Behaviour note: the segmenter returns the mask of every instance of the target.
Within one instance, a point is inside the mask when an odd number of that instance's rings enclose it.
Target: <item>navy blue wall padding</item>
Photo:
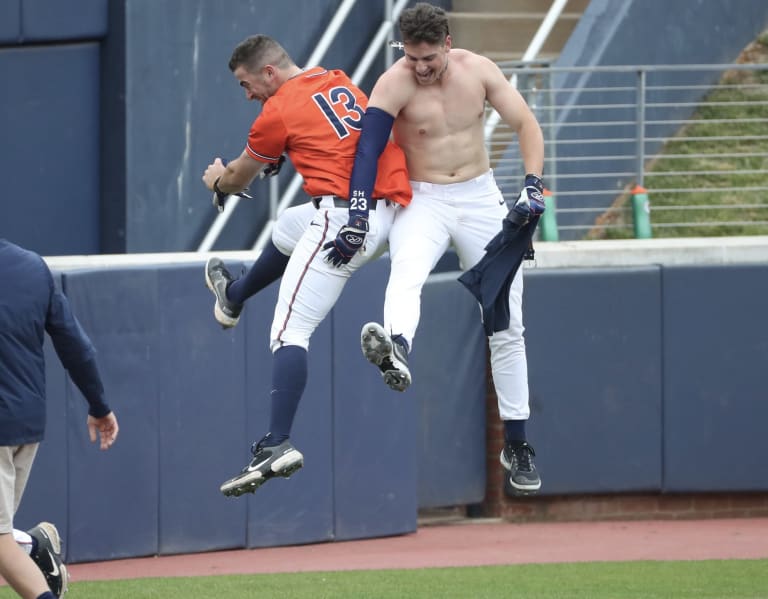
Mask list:
[[[52,2],[48,0],[21,0],[21,24],[22,42],[57,41],[75,39],[92,39],[104,37],[107,32],[107,4],[109,0],[68,0],[64,2]]]
[[[0,79],[2,86],[0,97],[0,154],[5,172],[14,174],[5,178],[3,200],[0,204],[0,233],[43,255],[90,254],[99,252],[99,225],[98,216],[99,194],[99,45],[94,43],[24,48],[0,49]],[[31,75],[45,72],[45,77]]]
[[[26,531],[41,521],[54,521],[66,545],[68,504],[67,481],[68,477],[67,458],[67,397],[68,377],[46,333],[44,349],[46,372],[46,428],[44,440],[40,445],[25,492],[18,510],[14,518],[14,527]],[[61,287],[61,276],[54,272],[54,282]],[[82,433],[87,434],[84,419],[80,424]],[[81,395],[75,397],[74,401],[86,402]]]
[[[485,438],[487,386],[486,382],[487,340],[483,331],[479,306],[470,293],[456,281],[457,272],[430,279],[422,289],[422,316],[414,341],[410,361],[413,382],[409,394],[417,403],[420,419],[418,498],[420,508],[471,504],[483,501],[486,485],[486,465]]]
[[[197,265],[161,267],[157,281],[159,328],[153,334],[153,367],[160,373],[158,398],[143,398],[158,407],[159,434],[159,553],[164,554],[241,547],[245,544],[246,502],[227,499],[219,491],[219,485],[245,465],[248,445],[242,425],[246,399],[245,378],[246,365],[245,326],[224,332],[213,316],[214,298],[204,284],[203,270]],[[232,271],[239,272],[239,264],[231,263]]]
[[[620,269],[525,270],[524,321],[526,326],[531,414],[528,429],[530,441],[537,451],[537,464],[542,474],[542,494],[590,493],[658,490],[661,486],[661,379],[662,373],[661,336],[661,277],[659,267],[632,267]]]
[[[305,458],[305,467],[287,480],[279,479],[240,499],[225,499],[217,488],[249,461],[249,445],[267,432],[272,359],[267,344],[278,284],[250,298],[236,329],[222,330],[212,317],[213,297],[203,284],[202,264],[70,270],[59,277],[76,315],[96,346],[107,395],[122,427],[117,443],[105,453],[89,442],[85,425],[87,405],[47,343],[48,429],[16,523],[26,529],[43,519],[55,521],[65,539],[69,563],[239,547],[264,547],[403,534],[416,530],[418,509],[481,502],[487,476],[502,477],[501,468],[485,473],[485,341],[475,300],[447,273],[432,277],[423,289],[421,321],[410,359],[414,383],[404,394],[391,391],[359,351],[359,332],[364,321],[380,320],[389,261],[383,258],[357,272],[310,344],[308,388],[300,404],[292,436]],[[764,364],[768,361],[763,311],[768,287],[768,266],[719,266],[525,270],[525,319],[532,415],[528,427],[547,495],[646,492],[765,491],[766,417]]]
[[[64,288],[74,311],[99,352],[97,358],[107,392],[107,398],[117,417],[121,428],[118,440],[108,451],[100,451],[97,445],[92,445],[83,429],[88,406],[82,401],[68,401],[69,511],[68,559],[77,562],[156,554],[159,550],[158,529],[160,495],[159,480],[159,436],[168,424],[159,421],[162,390],[168,379],[179,375],[163,369],[164,359],[158,340],[163,323],[160,275],[156,268],[129,268],[121,269],[64,273]]]
[[[9,44],[18,42],[20,37],[21,27],[20,19],[21,9],[20,0],[14,0],[10,1],[0,2],[0,44]]]
[[[385,287],[389,272],[389,259],[372,261],[356,272],[347,284],[333,311],[333,354],[327,358],[333,373],[335,539],[340,540],[408,533],[417,529],[417,492],[419,419],[417,397],[413,389],[400,393],[389,389],[384,383],[378,369],[365,360],[360,347],[360,330],[365,323],[373,320],[381,322]]]
[[[768,388],[766,374],[768,362],[768,327],[766,323],[766,299],[768,295],[768,265],[669,267],[664,269],[664,326],[663,351],[665,358],[664,383],[664,490],[672,492],[708,491],[764,491],[768,489],[768,436],[765,431],[768,420]]]
[[[329,541],[333,538],[333,418],[331,365],[333,357],[330,321],[327,317],[311,338],[308,359],[308,376],[306,390],[300,402],[291,433],[291,441],[304,456],[304,467],[287,479],[280,478],[261,487],[256,493],[234,501],[248,501],[247,547],[261,547]],[[227,478],[236,475],[249,459],[251,442],[260,440],[268,431],[271,408],[272,355],[269,349],[270,330],[279,286],[277,282],[249,299],[244,310],[246,337],[246,409],[242,423],[245,437],[236,459],[228,465]]]

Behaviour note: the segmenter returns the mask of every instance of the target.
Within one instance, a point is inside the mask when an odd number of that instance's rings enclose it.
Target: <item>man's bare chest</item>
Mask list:
[[[401,112],[401,124],[406,127],[410,135],[442,136],[466,130],[482,123],[484,112],[484,100],[480,94],[472,94],[465,91],[448,89],[438,92],[426,88],[412,97],[405,110]]]

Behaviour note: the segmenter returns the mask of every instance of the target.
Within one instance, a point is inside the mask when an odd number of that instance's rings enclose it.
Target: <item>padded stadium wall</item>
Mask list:
[[[0,141],[0,171],[5,182],[0,207],[0,235],[45,255],[87,254],[100,252],[99,190],[100,140],[100,47],[107,34],[107,0],[73,0],[65,2],[49,2],[45,0],[12,0],[0,2]]]
[[[421,320],[410,361],[415,382],[405,394],[391,392],[359,352],[359,330],[365,321],[380,319],[389,264],[386,257],[357,272],[312,340],[308,384],[295,423],[292,440],[305,455],[305,467],[288,479],[271,481],[251,496],[225,499],[217,488],[248,462],[250,443],[264,435],[269,416],[270,362],[268,334],[277,289],[274,285],[252,298],[235,329],[223,331],[212,317],[213,299],[203,282],[203,254],[48,257],[56,277],[97,349],[108,398],[121,423],[120,439],[109,452],[101,452],[86,439],[86,405],[47,346],[48,426],[15,526],[24,529],[43,519],[55,521],[65,540],[69,562],[247,547],[265,547],[406,534],[416,530],[420,509],[481,504],[503,477],[497,458],[496,417],[486,415],[486,343],[473,297],[448,272],[432,276],[423,291]],[[532,414],[528,428],[544,483],[541,497],[525,500],[528,511],[552,497],[611,496],[640,492],[668,495],[685,492],[768,493],[768,441],[762,425],[768,417],[764,366],[768,360],[763,299],[768,292],[768,237],[721,239],[538,243],[536,267],[525,269],[525,315]],[[235,271],[254,259],[250,253],[222,254]]]

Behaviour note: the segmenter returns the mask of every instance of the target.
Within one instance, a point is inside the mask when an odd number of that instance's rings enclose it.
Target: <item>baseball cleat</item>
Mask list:
[[[505,470],[509,472],[507,483],[512,494],[518,496],[533,495],[537,494],[541,486],[541,481],[533,460],[535,453],[532,447],[526,442],[505,445],[500,456],[500,461]]]
[[[26,532],[37,541],[36,548],[30,556],[42,572],[51,591],[57,597],[61,597],[68,591],[69,573],[61,558],[61,539],[55,526],[48,522],[43,522]]]
[[[232,328],[238,323],[243,304],[232,302],[227,299],[226,291],[228,286],[234,279],[229,272],[220,258],[212,257],[208,259],[205,268],[205,278],[207,286],[215,296],[214,315],[216,320],[221,324],[223,328]]]
[[[276,446],[263,446],[270,436],[269,434],[260,441],[254,444],[251,450],[253,458],[240,474],[222,484],[220,490],[226,496],[237,497],[248,492],[253,493],[268,480],[277,476],[287,478],[303,466],[303,455],[293,447],[288,439]]]
[[[411,385],[411,375],[407,365],[407,353],[404,347],[398,343],[394,342],[381,325],[371,321],[362,327],[361,334],[361,348],[366,359],[378,367],[386,384],[392,389],[398,391],[404,391]]]

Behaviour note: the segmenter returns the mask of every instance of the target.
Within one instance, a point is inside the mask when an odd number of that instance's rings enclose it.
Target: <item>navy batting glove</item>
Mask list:
[[[277,162],[273,164],[269,164],[264,168],[263,168],[259,174],[259,178],[262,179],[273,176],[277,175],[280,171],[286,159],[286,155],[281,154]]]
[[[253,199],[252,196],[243,191],[230,194],[222,191],[218,189],[218,178],[214,183],[213,187],[214,189],[212,200],[213,205],[217,208],[218,212],[223,212],[227,198],[231,195],[235,195],[245,199]]]
[[[340,229],[335,239],[326,243],[322,249],[328,251],[324,259],[328,263],[338,268],[349,263],[356,253],[363,247],[366,235],[369,230],[368,219],[358,215],[350,214],[349,222]]]
[[[223,212],[225,204],[229,194],[221,191],[218,187],[219,177],[214,181],[213,188],[214,191],[212,201],[213,204],[219,212]]]
[[[544,186],[542,180],[537,176],[529,173],[525,178],[525,184],[516,201],[503,221],[503,241],[508,242],[514,237],[514,234],[527,224],[532,216],[541,215],[545,210],[545,201],[543,195]]]
[[[530,209],[531,215],[541,215],[545,210],[545,202],[543,194],[544,188],[543,182],[538,176],[531,174],[526,174],[524,186],[517,201],[526,201]]]
[[[223,212],[227,198],[231,195],[235,195],[247,199],[254,199],[248,194],[244,192],[248,189],[231,194],[221,191],[218,187],[218,183],[221,177],[219,177],[214,181],[213,188],[214,193],[212,199],[212,203],[217,209],[219,213]],[[222,163],[225,167],[228,162],[226,159],[222,159]],[[278,160],[278,170],[282,162]],[[281,154],[281,157],[284,162],[284,158]]]

